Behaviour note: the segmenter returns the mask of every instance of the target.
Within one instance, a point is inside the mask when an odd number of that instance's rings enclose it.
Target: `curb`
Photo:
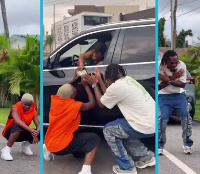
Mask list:
[[[0,123],[0,127],[5,127],[5,124]]]

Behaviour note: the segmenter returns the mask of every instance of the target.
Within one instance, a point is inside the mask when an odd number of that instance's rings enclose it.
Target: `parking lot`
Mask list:
[[[74,158],[72,155],[69,155],[65,156],[55,156],[55,157],[54,161],[49,161],[51,162],[44,161],[44,174],[70,174],[78,174],[78,172],[80,172],[82,166],[83,160],[83,158],[81,159]],[[116,165],[116,162],[105,140],[102,140],[100,144],[99,149],[97,155],[95,159],[94,165],[92,167],[92,173],[95,174],[113,174],[112,167],[114,165]],[[149,167],[145,169],[138,169],[138,174],[155,174],[155,167]]]
[[[15,143],[12,149],[12,155],[14,159],[13,161],[4,161],[4,160],[0,158],[0,174],[39,174],[40,167],[39,150],[40,144],[34,145],[31,148],[34,154],[33,156],[28,156],[19,152],[19,143]],[[6,139],[1,136],[0,137],[0,149],[2,149],[6,144]],[[2,132],[3,128],[0,124],[0,132]]]
[[[164,155],[159,157],[159,174],[200,174],[200,140],[199,136],[200,130],[200,122],[194,121],[193,124],[193,133],[192,138],[194,142],[194,144],[192,148],[193,153],[191,155],[187,155],[183,153],[182,142],[182,134],[181,127],[180,123],[176,122],[173,122],[169,123],[167,130],[167,143],[165,149],[166,150]]]

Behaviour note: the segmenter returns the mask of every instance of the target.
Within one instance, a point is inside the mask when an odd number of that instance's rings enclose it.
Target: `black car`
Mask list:
[[[155,19],[150,19],[146,20],[132,21],[109,24],[99,26],[83,31],[69,40],[54,51],[50,55],[48,58],[44,59],[43,82],[43,102],[44,128],[46,129],[49,124],[50,96],[55,94],[60,86],[72,80],[74,76],[74,73],[77,67],[77,61],[80,54],[88,51],[94,48],[96,43],[100,41],[107,45],[107,49],[104,56],[103,65],[94,65],[89,61],[85,62],[87,63],[86,68],[88,73],[93,73],[95,67],[98,67],[101,73],[103,74],[108,64],[115,63],[122,65],[127,70],[127,74],[140,82],[154,98],[155,80]],[[89,111],[82,113],[81,127],[88,128],[86,127],[98,128],[102,128],[105,124],[122,116],[122,115],[117,106],[110,110],[108,109],[100,109],[97,105]],[[87,101],[88,99],[83,87],[78,82],[74,85],[77,89],[77,100],[83,101]]]

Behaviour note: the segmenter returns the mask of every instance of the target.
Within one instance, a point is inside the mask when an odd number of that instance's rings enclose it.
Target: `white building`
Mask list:
[[[61,21],[55,23],[55,34],[54,43],[56,38],[56,47],[57,47],[69,39],[83,30],[84,30],[91,27],[92,26],[102,24],[109,23],[112,16],[111,14],[100,13],[94,12],[82,12],[82,13],[75,15],[71,17],[63,17],[65,18]],[[51,31],[54,35],[54,25],[52,25]],[[53,49],[55,49],[55,42],[53,45]]]

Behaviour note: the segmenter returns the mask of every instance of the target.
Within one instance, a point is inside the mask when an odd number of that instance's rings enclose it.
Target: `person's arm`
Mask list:
[[[86,111],[94,107],[95,105],[95,100],[93,95],[89,87],[89,86],[84,84],[85,89],[88,96],[89,102],[85,103],[82,103],[80,111],[81,110],[82,111]]]
[[[7,56],[8,52],[8,51],[4,49],[3,48],[2,53],[0,56],[0,62],[4,60],[3,59]]]
[[[176,87],[183,88],[184,88],[186,84],[181,81],[171,81],[171,83],[170,84]]]
[[[161,82],[158,86],[159,91],[160,90],[168,86],[170,84],[166,82]]]
[[[77,73],[80,69],[81,68],[77,68],[75,71],[73,79],[69,82],[67,83],[70,84],[72,85],[78,78]]]
[[[36,130],[38,134],[37,135],[40,133],[40,123],[38,118],[36,114],[33,119],[33,121],[36,127]]]
[[[89,59],[92,55],[94,51],[95,50],[90,50],[92,51],[89,51],[80,55],[79,56],[79,64],[80,70],[82,70],[84,66],[84,59]]]
[[[98,86],[97,85],[97,79],[88,75],[88,74],[84,75],[83,74],[83,79],[91,85],[96,84],[96,87],[94,89],[95,95],[97,102],[97,103],[100,108],[104,108],[105,106],[102,104],[100,98],[101,100],[102,95],[100,91]]]
[[[32,129],[25,124],[19,117],[18,114],[18,110],[16,108],[12,108],[11,111],[12,116],[16,124],[18,125],[29,132],[33,135],[36,135],[37,134],[36,130]]]
[[[95,75],[98,81],[103,92],[103,95],[106,91],[106,87],[104,82],[101,76],[100,72],[98,68],[95,68]]]

